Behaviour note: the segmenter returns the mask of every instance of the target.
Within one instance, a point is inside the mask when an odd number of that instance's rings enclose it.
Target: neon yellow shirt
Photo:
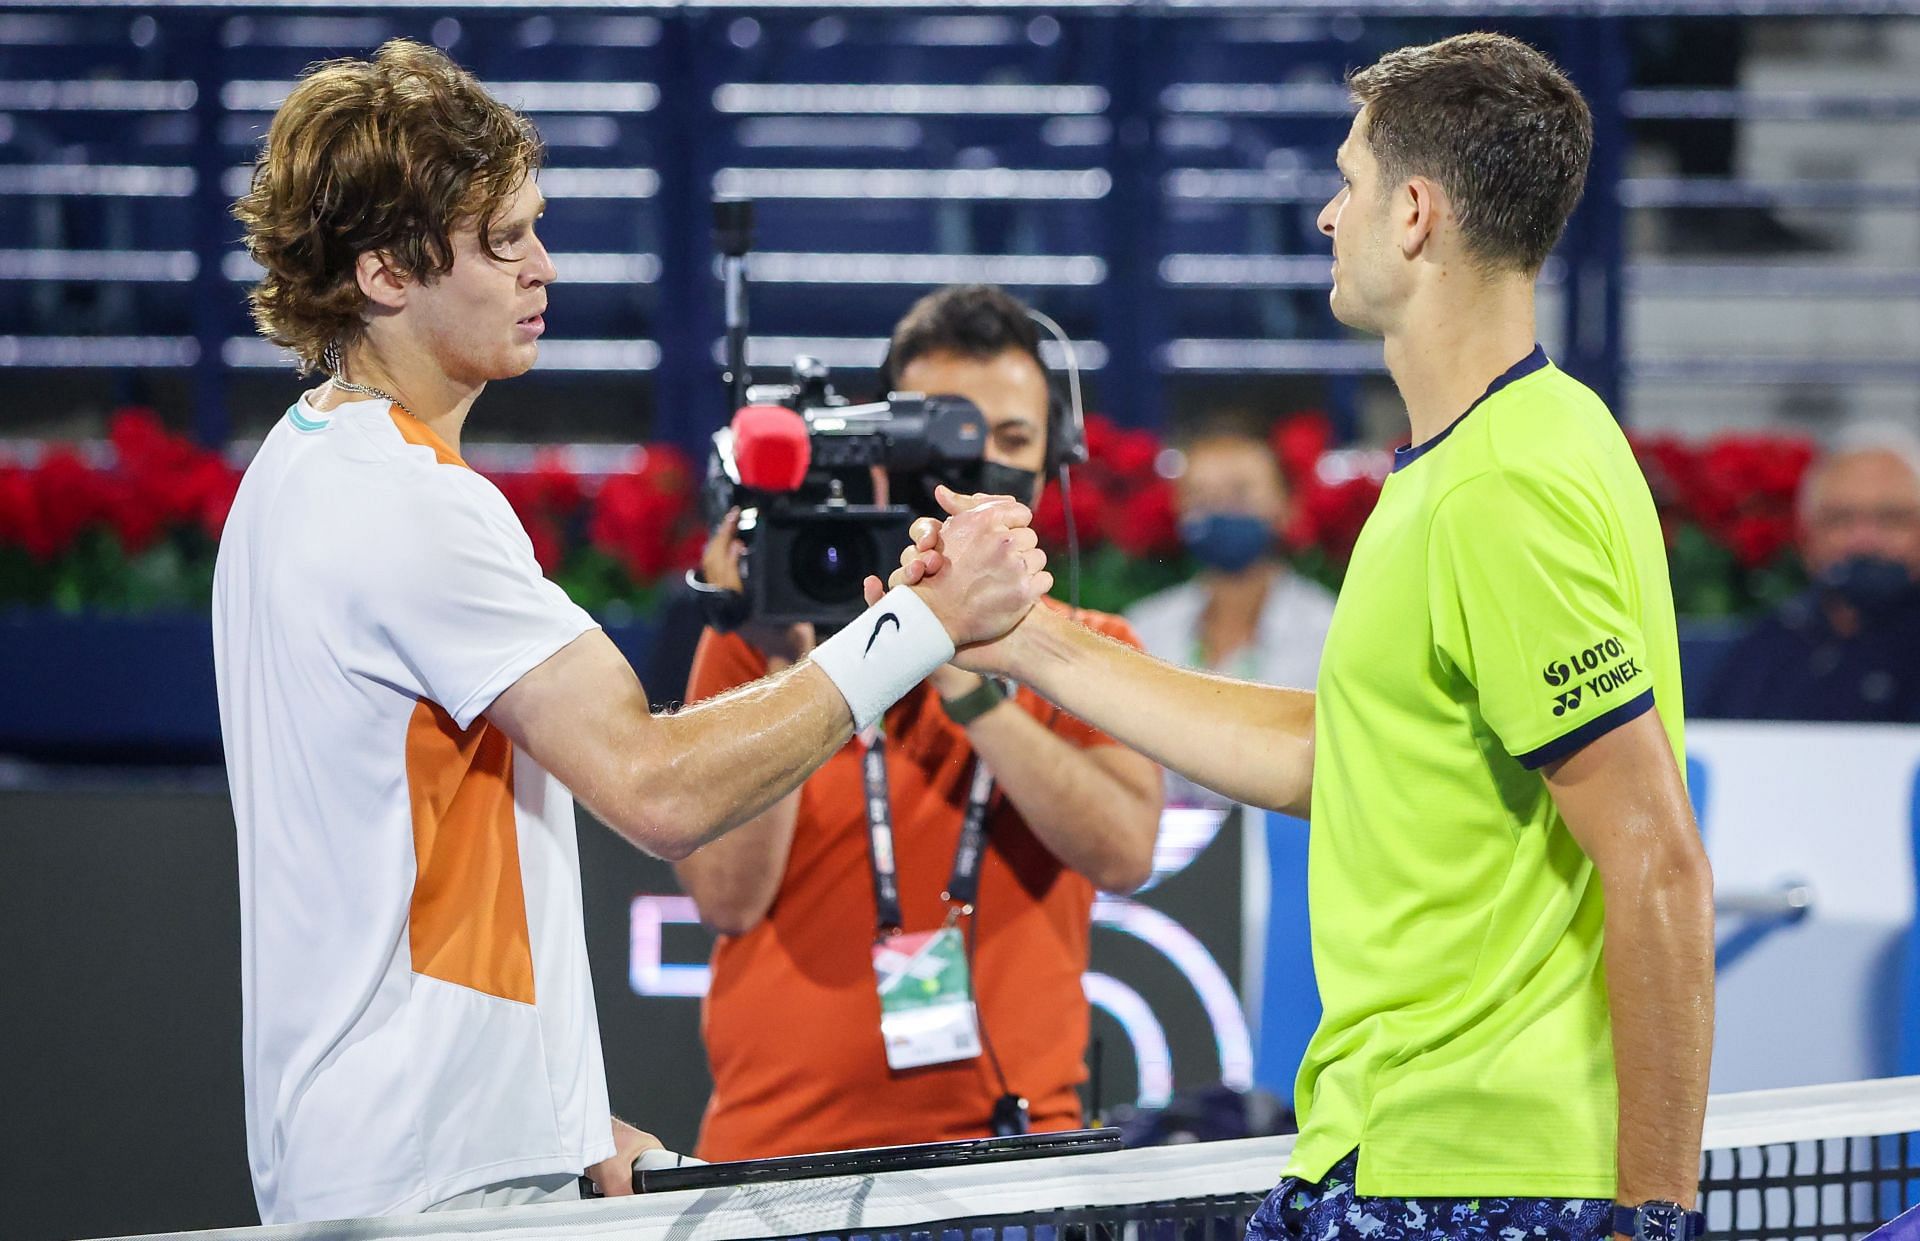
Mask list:
[[[1662,531],[1643,475],[1606,405],[1534,350],[1441,435],[1401,453],[1355,549],[1325,647],[1318,684],[1309,870],[1314,962],[1324,1010],[1295,1087],[1302,1132],[1287,1172],[1315,1182],[1357,1146],[1362,1195],[1608,1197],[1614,1193],[1617,1096],[1602,956],[1603,896],[1593,866],[1566,828],[1537,769],[1656,706],[1678,756],[1682,751],[1682,696],[1675,622]]]

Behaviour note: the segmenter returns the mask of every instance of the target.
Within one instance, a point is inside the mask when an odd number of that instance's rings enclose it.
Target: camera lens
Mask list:
[[[861,599],[864,577],[877,572],[874,551],[865,530],[827,527],[806,530],[794,540],[792,556],[793,580],[799,590],[817,604],[839,606]]]

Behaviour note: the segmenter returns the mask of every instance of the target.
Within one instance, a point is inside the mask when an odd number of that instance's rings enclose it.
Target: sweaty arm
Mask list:
[[[653,717],[638,679],[611,641],[598,630],[583,633],[494,698],[487,715],[616,831],[647,851],[674,861],[770,806],[847,741],[856,724],[873,717],[953,651],[953,643],[1005,632],[1051,585],[1024,506],[1003,501],[977,507],[945,524],[942,538],[956,569],[884,608],[861,646],[855,624],[788,671],[673,715]]]
[[[796,788],[725,836],[710,842],[674,864],[677,880],[698,908],[702,922],[717,932],[740,936],[764,919],[778,892],[794,837],[801,794]],[[708,631],[701,636],[686,697],[695,703],[765,675],[783,672],[813,644],[811,626],[797,626],[784,643],[770,643],[761,662],[749,641]]]
[[[963,649],[959,661],[966,667],[1009,675],[1137,752],[1230,799],[1301,816],[1307,815],[1312,781],[1314,705],[1313,692],[1273,687],[1176,667],[1097,633],[1049,609],[1034,608],[1012,632],[997,641]]]
[[[1605,897],[1604,950],[1619,1098],[1616,1200],[1629,1206],[1656,1199],[1694,1206],[1713,1030],[1714,955],[1712,877],[1672,748],[1656,711],[1648,711],[1544,769],[1549,790],[1570,831],[1594,863]]]
[[[971,671],[1003,675],[1025,684],[1075,716],[1158,763],[1233,800],[1304,817],[1310,806],[1314,734],[1314,694],[1310,691],[1282,689],[1176,667],[1095,632],[1047,608],[1033,608],[1015,628],[997,640],[964,646],[954,663]],[[891,579],[895,585],[934,579],[947,573],[943,528],[927,518],[913,525],[914,542]],[[958,495],[943,487],[935,494],[949,514],[964,514],[991,498]],[[877,599],[882,586],[875,577],[866,586],[868,600]]]
[[[599,818],[638,847],[670,860],[683,859],[705,842],[761,813],[794,789],[852,736],[852,717],[844,697],[819,667],[809,661],[672,715],[653,716],[641,684],[624,657],[602,631],[586,632],[512,685],[495,700],[487,716],[517,744],[554,775]]]

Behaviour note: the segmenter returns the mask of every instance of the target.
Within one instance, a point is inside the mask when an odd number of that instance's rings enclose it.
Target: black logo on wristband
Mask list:
[[[888,622],[892,622],[893,626],[897,629],[901,626],[897,615],[890,611],[882,614],[877,618],[863,654],[863,658],[870,652],[882,629]]]

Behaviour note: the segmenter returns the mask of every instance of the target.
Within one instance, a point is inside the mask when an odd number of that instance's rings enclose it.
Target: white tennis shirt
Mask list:
[[[264,1223],[404,1213],[481,1185],[527,1176],[579,1171],[615,1152],[586,948],[571,794],[482,716],[500,692],[595,624],[541,573],[528,538],[503,496],[411,416],[382,399],[318,411],[303,397],[270,432],[246,473],[219,546],[212,620],[221,722],[237,829],[242,925],[243,1045],[249,1160]]]

